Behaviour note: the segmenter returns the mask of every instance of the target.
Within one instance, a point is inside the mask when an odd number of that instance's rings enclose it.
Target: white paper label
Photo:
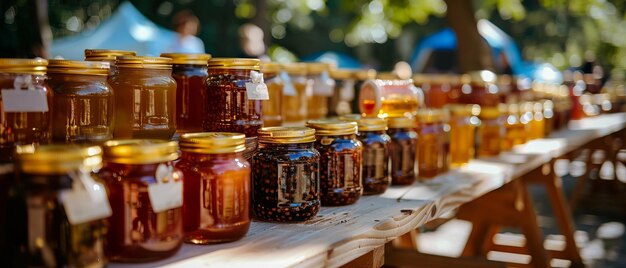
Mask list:
[[[340,93],[340,99],[346,101],[351,101],[354,99],[355,91],[354,87],[355,85],[355,81],[351,79],[348,79],[343,81],[342,87]]]
[[[263,75],[262,73],[255,71],[251,71],[250,75],[251,81],[246,83],[246,88],[247,98],[250,100],[269,100],[269,93],[267,87],[264,82]]]
[[[172,166],[163,164],[160,164],[157,169],[156,174],[157,183],[148,185],[148,192],[150,201],[154,212],[159,213],[171,209],[177,208],[182,206],[182,182],[180,172],[174,170]]]
[[[43,90],[31,90],[9,89],[3,89],[1,92],[2,104],[5,112],[47,112],[49,111],[46,94]]]
[[[283,82],[283,95],[288,96],[295,96],[298,94],[297,93],[293,84],[287,72],[284,71],[279,74],[279,75],[281,79]]]
[[[327,72],[323,72],[320,76],[315,78],[314,83],[313,94],[317,96],[331,96],[333,93],[333,91],[335,83],[329,76]]]
[[[92,221],[106,218],[112,215],[112,211],[106,193],[105,188],[101,183],[95,182],[88,172],[81,172],[77,174],[69,174],[74,180],[72,189],[63,192],[61,198],[70,224],[75,225]]]

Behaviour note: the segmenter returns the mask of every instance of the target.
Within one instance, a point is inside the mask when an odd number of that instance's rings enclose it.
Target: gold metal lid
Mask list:
[[[114,62],[118,56],[136,56],[136,52],[132,51],[119,50],[99,49],[85,49],[84,53],[86,61],[107,61]]]
[[[181,151],[188,152],[206,154],[217,154],[243,152],[246,148],[245,143],[245,135],[240,133],[220,132],[204,132],[200,133],[190,133],[182,135],[179,140]]]
[[[190,53],[163,53],[159,56],[172,59],[172,64],[193,65],[200,65],[205,66],[208,64],[208,60],[210,60],[212,56],[210,54]]]
[[[309,143],[315,141],[315,129],[307,127],[265,127],[258,130],[258,136],[259,142],[264,143],[290,144],[299,143]]]
[[[387,119],[388,127],[391,128],[412,128],[416,127],[416,122],[415,118],[411,117],[390,117],[388,118]]]
[[[76,145],[43,145],[39,146],[29,145],[16,146],[16,167],[23,172],[31,174],[63,174],[82,169],[88,171],[95,169],[99,169],[102,165],[102,149],[98,146],[84,147]]]
[[[48,64],[47,60],[39,58],[31,59],[22,59],[4,58],[0,58],[0,73],[10,73],[31,74],[35,74],[42,75],[46,74]]]
[[[346,115],[342,115],[338,116],[338,119],[342,121],[355,122],[356,122],[362,118],[363,117],[359,114],[344,114]]]
[[[421,109],[418,109],[417,114],[417,120],[418,124],[431,123],[439,123],[443,121],[445,117],[445,111],[442,109],[436,109],[425,108]]]
[[[358,131],[382,131],[387,130],[387,122],[385,119],[374,117],[370,117],[368,118],[362,118],[357,121]]]
[[[331,64],[327,63],[319,62],[310,62],[306,64],[309,76],[310,75],[314,75],[321,74],[322,72],[331,70]]]
[[[282,64],[282,69],[285,70],[288,74],[293,75],[307,75],[308,69],[307,70],[307,65],[304,63],[284,63],[286,64]]]
[[[167,70],[172,68],[172,59],[163,57],[158,57],[136,56],[121,56],[116,58],[116,64],[118,68],[148,69],[154,69]]]
[[[391,72],[380,72],[376,74],[376,79],[385,80],[399,80],[400,78],[395,74]]]
[[[253,70],[260,71],[260,67],[261,63],[259,59],[251,58],[213,58],[208,61],[208,69],[236,69]]]
[[[109,73],[110,65],[108,62],[90,61],[78,61],[68,60],[50,59],[48,67],[48,74],[71,74],[90,75],[107,76]]]
[[[178,145],[175,141],[136,139],[138,140],[112,140],[104,143],[103,148],[104,161],[123,164],[152,164],[176,160],[178,157]]]
[[[444,108],[448,110],[453,116],[476,116],[480,114],[481,108],[479,105],[475,104],[449,104],[444,107]]]
[[[349,135],[357,133],[357,123],[353,122],[348,122],[336,120],[312,120],[307,122],[307,127],[315,129],[317,135]]]
[[[356,78],[356,71],[358,70],[350,69],[331,69],[329,73],[331,77],[331,78],[341,80],[351,79]]]
[[[280,72],[281,66],[279,63],[273,62],[262,62],[260,68],[261,72],[265,74],[275,74],[279,72]]]
[[[377,71],[373,69],[363,69],[356,71],[355,75],[357,79],[358,80],[362,80],[375,79],[377,75]]]

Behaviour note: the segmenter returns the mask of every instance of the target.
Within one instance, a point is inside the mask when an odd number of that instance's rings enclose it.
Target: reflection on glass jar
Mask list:
[[[319,63],[306,63],[307,67],[307,74],[312,84],[312,88],[311,93],[307,95],[307,118],[308,120],[325,118],[328,114],[328,104],[333,93],[335,85],[335,81],[330,77],[329,72],[331,68],[330,64],[324,63]]]
[[[248,231],[250,224],[249,212],[250,202],[250,165],[243,157],[242,153],[245,149],[245,135],[237,133],[213,132],[183,134],[180,138],[181,159],[175,166],[182,171],[184,179],[183,198],[183,209],[185,238],[186,242],[196,244],[204,244],[234,241],[243,237]]]
[[[417,128],[418,137],[417,146],[417,153],[418,173],[420,179],[429,179],[434,177],[446,170],[448,166],[448,154],[446,146],[446,131],[444,128],[444,120],[445,115],[443,109],[423,109],[418,111],[417,116],[418,127]]]
[[[145,57],[123,56],[117,58],[117,72],[110,80],[111,85],[115,92],[115,122],[114,137],[118,139],[170,139],[176,131],[176,83],[172,76],[172,60],[168,58],[156,57]]]
[[[111,138],[113,133],[114,103],[113,91],[107,82],[107,76],[109,72],[109,63],[60,60],[49,60],[47,85],[54,91],[52,121],[52,140],[56,142],[93,143],[103,142]]]
[[[308,107],[307,96],[312,90],[312,82],[307,77],[307,66],[303,63],[292,63],[283,65],[283,71],[280,75],[284,82],[283,97],[283,115],[284,125],[295,126],[301,126],[305,124],[307,116]]]
[[[392,182],[392,185],[408,185],[413,183],[416,178],[415,168],[416,160],[417,138],[417,133],[415,132],[416,122],[414,118],[404,117],[389,117],[388,122],[389,129],[387,132],[391,139],[389,146],[390,154],[390,170]]]
[[[362,175],[362,144],[356,138],[357,128],[357,124],[353,122],[346,122],[327,120],[314,120],[308,122],[307,126],[316,129],[316,140],[314,146],[316,150],[320,153],[320,188],[322,205],[327,206],[337,206],[353,204],[361,197],[363,191],[361,175]]]
[[[264,75],[266,85],[267,85],[269,96],[269,100],[263,101],[263,123],[264,127],[279,126],[283,124],[282,108],[284,82],[280,75],[280,65],[277,63],[267,63],[265,62],[261,64],[261,71]]]
[[[506,114],[506,118],[504,122],[505,128],[505,134],[502,140],[500,149],[503,151],[508,151],[512,149],[516,145],[523,144],[525,140],[526,125],[521,122],[520,117],[520,108],[518,104],[504,104],[507,110]]]
[[[0,89],[2,93],[0,97],[0,163],[11,161],[15,145],[32,144],[46,144],[50,142],[50,112],[52,108],[52,92],[44,83],[48,61],[41,59],[0,59]]]
[[[477,116],[480,114],[480,106],[473,104],[454,104],[446,106],[451,115],[449,123],[450,127],[450,151],[451,167],[459,167],[469,162],[474,157],[475,151],[474,147],[476,126],[478,125],[480,121]]]
[[[17,266],[30,267],[104,267],[108,260],[104,255],[105,237],[107,233],[106,218],[112,215],[104,186],[93,173],[102,166],[102,150],[98,147],[80,147],[76,145],[46,145],[38,147],[30,145],[23,145],[16,148],[16,167],[18,171],[22,200],[18,210],[11,219],[18,241],[10,241],[15,248],[14,253],[23,252],[26,256],[12,255]],[[5,260],[5,264],[13,262]]]
[[[481,122],[478,131],[478,156],[495,156],[500,154],[502,141],[506,130],[504,124],[506,117],[502,115],[506,112],[506,105],[502,105],[495,107],[481,107],[481,111],[479,117]]]
[[[391,117],[414,116],[417,110],[423,104],[423,94],[421,90],[414,86],[413,82],[410,78],[409,80],[369,80],[362,85],[359,95],[359,109],[362,114],[369,116],[377,116],[382,118]]]
[[[85,49],[84,53],[85,55],[85,61],[95,61],[108,62],[110,66],[109,74],[109,78],[116,74],[117,70],[116,61],[117,56],[136,56],[136,52],[130,51],[119,50],[97,49]]]
[[[126,262],[147,262],[166,258],[176,253],[182,244],[183,238],[182,199],[182,173],[173,167],[172,161],[178,158],[178,143],[159,140],[112,140],[104,144],[104,166],[99,175],[107,183],[112,211],[112,215],[109,219],[109,231],[105,249],[108,258],[115,261]]]
[[[300,127],[270,127],[259,130],[259,150],[253,158],[253,187],[252,206],[255,218],[266,221],[283,222],[299,222],[312,219],[320,209],[320,181],[319,172],[320,154],[312,147],[315,140],[315,129]]]

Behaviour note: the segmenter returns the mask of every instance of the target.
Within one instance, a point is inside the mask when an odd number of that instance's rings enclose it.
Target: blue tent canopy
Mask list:
[[[323,51],[321,52],[317,52],[304,57],[302,57],[302,61],[307,62],[323,62],[336,64],[337,68],[346,69],[359,69],[364,67],[359,61],[344,53],[339,52],[327,51]]]
[[[174,32],[158,26],[144,16],[129,2],[124,2],[117,9],[114,14],[95,29],[85,31],[77,35],[60,39],[53,42],[51,49],[51,54],[54,58],[58,56],[68,59],[80,60],[84,58],[84,49],[117,49],[135,51],[138,55],[157,56],[176,40],[177,34]]]

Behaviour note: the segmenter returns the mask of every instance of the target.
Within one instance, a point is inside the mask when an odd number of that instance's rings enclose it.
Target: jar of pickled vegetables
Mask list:
[[[255,218],[263,221],[284,222],[300,222],[312,219],[318,212],[320,208],[320,153],[314,149],[315,135],[315,129],[303,127],[269,127],[259,130],[259,150],[253,158],[253,184],[252,207]]]
[[[363,187],[365,195],[378,194],[384,193],[390,184],[389,168],[388,164],[390,155],[389,150],[390,137],[386,133],[387,127],[387,123],[385,119],[375,118],[362,118],[357,120],[358,130],[357,139],[363,144],[362,173]]]
[[[519,145],[525,143],[526,128],[526,124],[521,121],[521,111],[519,105],[514,103],[515,104],[505,104],[507,110],[506,114],[505,127],[505,134],[500,147],[501,151],[508,151],[512,149],[514,145]]]
[[[250,224],[250,165],[243,157],[242,153],[245,149],[245,135],[237,133],[217,132],[183,134],[180,138],[181,157],[175,167],[183,173],[183,227],[185,234],[185,243],[204,244],[234,241],[243,238],[248,231]]]
[[[497,106],[500,102],[500,95],[498,87],[496,83],[497,76],[491,71],[484,70],[468,73],[469,83],[464,84],[461,89],[461,94],[459,97],[459,103],[466,104],[478,104],[482,107],[492,106],[493,107]]]
[[[49,60],[47,85],[54,91],[52,121],[52,140],[56,142],[89,143],[99,143],[111,139],[113,134],[114,110],[114,100],[113,89],[107,82],[107,77],[109,73],[109,64],[104,62],[92,62],[61,60]]]
[[[246,149],[243,154],[246,159],[250,159],[256,150],[257,144],[257,132],[263,124],[262,101],[269,100],[268,89],[264,82],[263,75],[260,71],[260,60],[245,58],[212,58],[208,64],[208,77],[206,81],[207,91],[207,104],[204,122],[204,130],[214,132],[231,132],[242,133],[246,135]]]
[[[104,254],[105,240],[107,229],[106,219],[112,214],[104,184],[93,174],[102,166],[102,151],[100,147],[82,147],[75,145],[46,145],[40,146],[24,145],[16,147],[16,166],[19,177],[22,199],[19,211],[13,211],[13,216],[9,218],[14,224],[17,240],[10,242],[15,248],[12,261],[4,260],[5,264],[13,263],[14,265],[26,267],[104,267],[108,262]]]
[[[112,210],[112,215],[109,219],[109,229],[105,251],[110,260],[122,262],[147,262],[166,258],[176,253],[182,244],[183,238],[183,218],[181,206],[183,202],[182,173],[173,166],[173,161],[178,158],[178,145],[175,141],[153,140],[138,140],[114,140],[106,142],[103,147],[104,155],[104,166],[99,175],[105,181],[109,191],[108,195]]]
[[[207,77],[207,63],[212,55],[206,54],[162,53],[161,57],[172,59],[172,76],[176,82],[176,131],[177,135],[194,132],[201,132],[203,128],[203,124],[205,109],[207,98],[207,93],[204,84]]]
[[[390,163],[391,185],[410,185],[416,180],[415,166],[416,162],[417,134],[414,130],[416,126],[416,122],[414,118],[404,117],[390,117],[388,120],[388,130],[387,132],[391,139],[389,144],[390,158]]]
[[[99,49],[85,49],[84,53],[85,55],[85,61],[95,61],[108,62],[110,66],[109,73],[109,78],[116,74],[117,69],[116,64],[116,58],[119,56],[136,56],[136,52],[130,51],[119,50]]]
[[[320,189],[322,205],[327,206],[337,206],[353,204],[361,197],[363,190],[361,175],[362,173],[362,159],[363,147],[360,141],[356,139],[357,128],[357,124],[353,122],[348,122],[328,120],[315,120],[307,122],[307,126],[316,130],[316,140],[313,147],[320,153]]]
[[[501,150],[501,145],[505,136],[506,131],[505,127],[506,115],[507,109],[505,105],[481,107],[479,118],[481,122],[477,132],[478,134],[477,143],[479,156],[495,156],[500,154]]]
[[[417,132],[418,136],[417,147],[417,153],[418,173],[420,179],[429,179],[435,177],[447,168],[448,154],[445,144],[446,140],[443,121],[445,115],[443,109],[420,109],[417,114]]]
[[[417,113],[417,108],[421,106],[423,102],[423,94],[421,90],[414,86],[413,82],[410,78],[409,80],[369,80],[363,84],[359,93],[359,109],[362,114],[368,116],[377,116],[383,118],[390,117],[413,116]]]
[[[0,163],[11,161],[15,145],[28,144],[45,144],[50,142],[50,112],[52,104],[52,92],[44,83],[48,61],[41,59],[0,59]]]
[[[335,80],[335,88],[332,96],[329,102],[329,109],[328,116],[333,116],[351,114],[352,112],[351,104],[354,99],[355,94],[356,72],[355,70],[345,69],[332,69],[330,73],[331,78]]]
[[[449,122],[450,130],[450,152],[451,166],[457,168],[467,163],[474,158],[475,150],[474,146],[475,140],[475,131],[480,122],[477,116],[480,114],[480,106],[475,104],[451,104],[446,106],[450,113],[450,118]]]
[[[283,92],[283,110],[282,112],[284,125],[295,126],[301,126],[305,124],[307,116],[308,106],[307,96],[312,90],[312,81],[307,78],[307,66],[303,63],[291,63],[283,65],[283,72],[281,72],[281,78],[283,78],[284,85]]]
[[[261,72],[263,73],[268,90],[269,96],[269,100],[263,100],[263,126],[268,127],[282,125],[283,121],[282,111],[283,109],[282,101],[283,97],[283,91],[284,83],[280,75],[280,66],[278,63],[270,62],[263,62],[261,65]]]
[[[335,85],[335,81],[329,76],[330,64],[316,62],[314,63],[306,63],[308,77],[312,83],[312,91],[307,97],[307,120],[325,118],[328,113],[328,103],[333,93]]]

